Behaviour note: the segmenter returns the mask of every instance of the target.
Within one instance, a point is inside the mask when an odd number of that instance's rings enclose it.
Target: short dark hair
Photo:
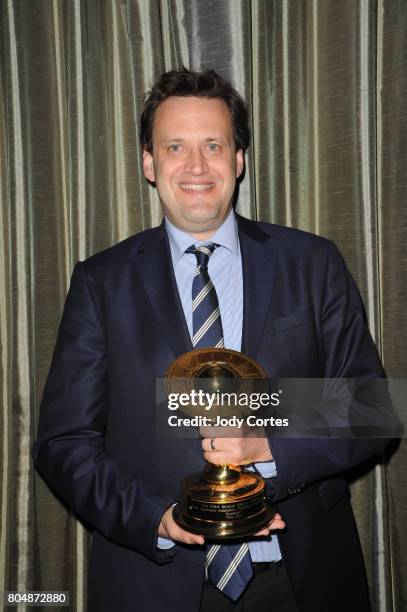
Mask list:
[[[248,123],[248,112],[246,103],[237,91],[233,88],[231,84],[227,81],[214,70],[207,70],[200,72],[195,72],[184,67],[178,70],[173,70],[162,74],[155,83],[151,90],[147,93],[140,123],[140,138],[142,147],[151,153],[153,148],[152,140],[153,124],[155,112],[159,105],[168,98],[176,96],[181,97],[219,98],[225,102],[230,112],[234,131],[234,137],[236,149],[245,151],[249,147],[250,131]]]

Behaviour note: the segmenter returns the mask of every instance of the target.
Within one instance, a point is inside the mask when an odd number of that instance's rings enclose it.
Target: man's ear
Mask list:
[[[239,178],[243,171],[244,167],[244,154],[242,149],[239,149],[236,153],[236,177]]]
[[[155,182],[155,176],[154,169],[153,158],[152,154],[145,149],[143,151],[143,160],[142,164],[143,170],[144,175],[148,181],[153,182]]]

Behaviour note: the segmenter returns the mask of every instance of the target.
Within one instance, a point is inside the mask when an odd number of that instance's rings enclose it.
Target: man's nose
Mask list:
[[[208,166],[204,155],[201,149],[197,148],[198,149],[191,149],[185,164],[185,170],[192,173],[198,175],[204,173],[208,171]]]

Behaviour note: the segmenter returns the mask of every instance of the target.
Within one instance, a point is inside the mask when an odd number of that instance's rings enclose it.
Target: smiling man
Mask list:
[[[349,469],[384,450],[384,439],[276,438],[266,430],[264,437],[214,437],[209,429],[191,439],[158,438],[155,427],[155,384],[175,358],[195,347],[222,346],[243,352],[258,361],[272,378],[380,378],[384,373],[366,325],[360,296],[335,246],[330,241],[296,230],[242,219],[232,208],[237,180],[241,177],[250,136],[246,104],[232,86],[213,70],[199,73],[184,69],[162,74],[148,95],[140,123],[144,175],[157,188],[165,218],[160,227],[145,231],[76,265],[42,402],[39,432],[33,454],[39,469],[56,492],[93,530],[88,609],[92,612],[180,612],[294,612],[339,612],[345,609],[366,612],[370,609],[361,551],[350,505],[345,474]],[[280,511],[266,528],[243,542],[214,547],[202,537],[180,528],[173,519],[173,507],[177,502],[183,477],[202,469],[206,462],[250,465],[262,473]]]
[[[206,240],[222,225],[229,213],[237,179],[243,171],[243,150],[236,148],[230,113],[225,102],[220,98],[170,97],[157,108],[153,133],[152,150],[145,148],[143,156],[143,166],[145,177],[156,185],[166,218],[177,227],[200,240]]]

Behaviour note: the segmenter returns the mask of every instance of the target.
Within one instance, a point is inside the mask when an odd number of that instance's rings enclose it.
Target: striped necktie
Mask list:
[[[194,348],[213,347],[224,347],[223,332],[218,300],[215,288],[208,274],[208,267],[209,259],[219,245],[211,243],[206,245],[202,245],[196,248],[192,245],[185,252],[195,254],[197,262],[192,285],[193,322],[193,334],[192,343]],[[206,560],[206,572],[208,577],[213,584],[233,601],[238,599],[248,584],[253,575],[253,570],[248,543],[241,544],[209,545]]]

